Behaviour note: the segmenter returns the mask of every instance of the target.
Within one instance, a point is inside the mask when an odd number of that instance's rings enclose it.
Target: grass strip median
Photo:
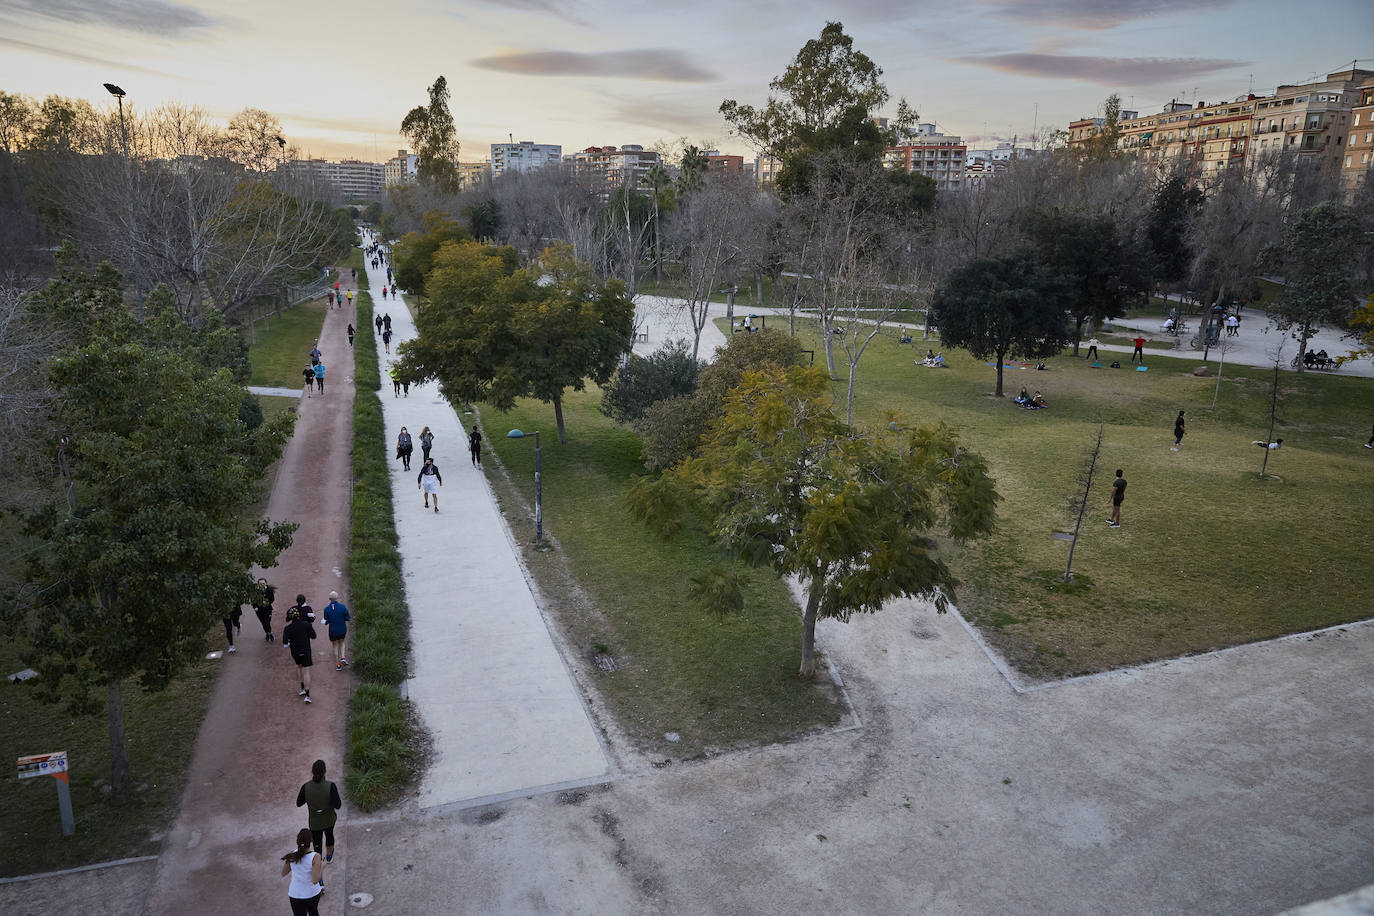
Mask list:
[[[347,778],[350,799],[364,810],[373,810],[395,798],[414,776],[420,737],[414,716],[398,690],[405,676],[408,641],[408,618],[395,529],[391,489],[382,444],[385,438],[381,403],[376,393],[380,383],[374,334],[362,333],[356,337],[354,423],[352,458],[353,487],[348,568],[355,610],[354,669],[361,682],[350,702]],[[358,325],[368,329],[372,320],[371,296],[365,290],[357,296]]]

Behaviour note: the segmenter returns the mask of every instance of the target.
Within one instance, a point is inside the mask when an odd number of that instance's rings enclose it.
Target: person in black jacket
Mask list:
[[[263,628],[265,635],[265,641],[270,643],[275,641],[271,626],[271,619],[275,597],[275,588],[267,582],[266,578],[259,578],[257,582],[258,591],[253,603],[254,610]]]
[[[481,447],[482,437],[480,432],[475,426],[469,437],[469,449],[473,467],[481,467]]]
[[[287,611],[287,623],[283,633],[283,645],[289,649],[298,670],[300,685],[300,696],[304,698],[304,703],[312,703],[309,687],[310,683],[310,668],[312,664],[312,651],[311,642],[316,636],[312,621],[314,616],[313,611],[305,600],[305,595],[297,595],[297,604]]]
[[[442,485],[442,479],[437,466],[431,458],[425,458],[424,464],[417,478],[417,488],[422,490],[425,500],[424,507],[429,508],[429,500],[432,495],[434,501],[434,511],[438,513],[437,493],[438,487]]]

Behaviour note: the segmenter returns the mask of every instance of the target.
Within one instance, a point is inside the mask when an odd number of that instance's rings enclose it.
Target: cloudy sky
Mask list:
[[[749,154],[727,131],[717,112],[721,99],[763,102],[768,82],[829,19],[839,19],[860,48],[882,67],[892,96],[905,96],[926,120],[977,145],[1060,125],[1095,112],[1108,92],[1120,92],[1125,107],[1152,112],[1173,98],[1216,101],[1349,67],[1352,58],[1374,70],[1374,5],[1368,0],[851,0],[826,4],[810,0],[649,0],[637,4],[601,0],[242,0],[0,0],[0,89],[37,96],[55,93],[109,103],[100,83],[115,82],[144,110],[172,100],[199,105],[221,120],[247,105],[267,109],[281,118],[290,142],[315,155],[385,158],[401,144],[398,123],[439,73],[447,76],[464,159],[487,158],[490,143],[513,139],[562,144],[566,151],[592,145],[691,141]]]

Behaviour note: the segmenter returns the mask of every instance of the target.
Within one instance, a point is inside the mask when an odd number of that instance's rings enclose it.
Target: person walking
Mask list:
[[[1127,485],[1122,469],[1116,469],[1116,478],[1113,482],[1111,493],[1111,514],[1107,521],[1110,527],[1115,528],[1121,527],[1120,518],[1120,511]]]
[[[399,397],[401,385],[399,373],[394,364],[388,368],[388,373],[393,383],[394,397]]]
[[[417,488],[421,489],[424,495],[424,507],[429,509],[429,499],[433,495],[434,503],[434,511],[438,513],[437,489],[443,484],[438,468],[430,457],[426,457],[422,468],[417,478]]]
[[[307,366],[302,370],[302,375],[305,380],[305,385],[307,392],[307,397],[311,397],[313,390],[315,377],[314,366]]]
[[[241,604],[236,602],[229,614],[222,619],[228,644],[227,654],[232,654],[236,653],[234,638],[235,631],[241,631],[241,623],[242,609]]]
[[[481,467],[481,445],[482,437],[480,431],[474,426],[470,434],[468,442],[473,467]]]
[[[1185,411],[1180,409],[1174,425],[1175,444],[1170,451],[1178,451],[1185,433]]]
[[[335,659],[336,671],[341,670],[347,663],[345,647],[347,631],[347,624],[351,617],[347,607],[338,600],[338,593],[331,591],[329,595],[330,603],[324,608],[323,617]]]
[[[310,692],[310,669],[312,665],[312,653],[311,642],[316,636],[312,621],[314,617],[313,611],[305,602],[305,595],[297,595],[297,604],[287,611],[287,623],[284,629],[282,643],[288,648],[297,667],[300,686],[299,696],[303,697],[306,704],[312,703]]]
[[[389,346],[392,336],[392,332],[390,328],[386,327],[382,334],[382,338],[384,343],[385,353],[390,354]]]
[[[403,463],[403,471],[410,471],[410,466],[411,456],[413,452],[413,444],[412,439],[406,427],[403,426],[398,436],[397,443],[397,458],[401,459]]]
[[[383,325],[383,321],[380,315],[375,317],[374,322],[376,329],[376,334],[381,334]]]
[[[384,329],[388,331],[391,330],[392,324],[391,316],[387,312],[383,316],[383,323]]]
[[[1093,337],[1088,342],[1088,347],[1087,354],[1085,358],[1090,361],[1096,358],[1100,358],[1098,354],[1098,346],[1099,342],[1097,338]]]
[[[382,298],[385,300],[387,296],[388,287],[384,285],[382,291]]]
[[[302,828],[296,835],[296,849],[281,857],[283,863],[281,873],[282,877],[290,876],[291,880],[288,889],[288,897],[293,916],[319,916],[318,908],[323,889],[323,860],[317,852],[312,851],[312,834],[308,828]]]
[[[346,331],[350,347],[354,347],[355,332],[355,327],[350,323],[348,323]]]
[[[275,642],[275,638],[272,632],[271,621],[275,596],[275,588],[268,583],[266,579],[260,577],[257,581],[257,593],[253,603],[254,611],[262,626],[265,634],[265,641],[269,643]]]
[[[429,427],[425,425],[419,437],[424,460],[428,461],[430,458],[430,454],[433,443],[434,436]]]
[[[409,377],[403,374],[401,377],[402,395],[403,397],[408,398],[409,387],[411,383]]]
[[[334,307],[335,295],[333,291],[330,291],[327,296],[329,308],[331,309]]]
[[[341,799],[336,783],[325,779],[327,766],[323,760],[316,760],[312,766],[312,778],[301,786],[296,801],[296,807],[307,806],[308,828],[315,853],[323,853],[325,863],[333,860],[335,842],[333,830],[337,821],[337,812],[341,807]]]
[[[1140,361],[1143,366],[1143,350],[1146,340],[1143,336],[1138,336],[1133,339],[1134,349],[1130,362],[1134,363],[1136,357],[1140,357]]]
[[[314,371],[316,384],[321,394],[324,395],[325,385],[325,377],[326,367],[321,361],[314,366]]]

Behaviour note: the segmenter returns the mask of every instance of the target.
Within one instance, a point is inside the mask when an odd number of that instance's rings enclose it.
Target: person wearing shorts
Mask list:
[[[1175,444],[1171,449],[1173,451],[1178,451],[1185,433],[1185,410],[1180,410],[1174,426]]]
[[[1110,527],[1115,528],[1121,527],[1120,520],[1120,511],[1127,485],[1122,469],[1116,469],[1116,478],[1112,484],[1111,503],[1111,516],[1107,521]]]
[[[282,644],[289,649],[293,660],[297,666],[300,685],[299,696],[303,697],[305,703],[312,703],[310,692],[310,669],[312,665],[312,655],[311,642],[316,636],[312,621],[314,617],[313,610],[305,601],[305,595],[297,595],[297,604],[287,611],[287,624],[284,630]]]
[[[308,392],[313,392],[315,377],[314,366],[308,366],[303,369],[302,374],[305,380],[305,385],[308,391],[307,397],[313,396]]]
[[[335,783],[325,779],[326,765],[323,760],[316,760],[312,766],[312,778],[300,787],[296,801],[296,807],[307,806],[308,825],[314,850],[323,855],[326,862],[332,861],[335,843],[333,830],[337,820],[337,812],[341,807],[341,798]]]
[[[428,508],[431,495],[434,501],[434,512],[438,512],[437,490],[443,484],[439,471],[432,458],[426,458],[417,478],[417,488],[421,489],[424,495],[424,507]]]

